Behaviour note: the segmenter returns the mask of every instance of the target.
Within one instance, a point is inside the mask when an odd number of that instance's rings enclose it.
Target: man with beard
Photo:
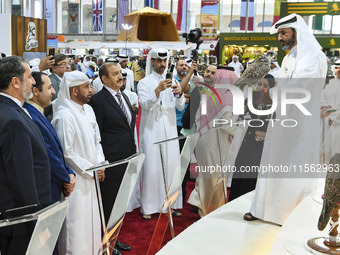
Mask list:
[[[77,174],[76,183],[73,193],[65,199],[70,202],[69,209],[62,227],[59,242],[59,254],[75,254],[90,255],[97,254],[101,246],[101,227],[99,209],[95,183],[92,172],[82,172],[105,160],[100,140],[100,135],[98,126],[95,115],[92,108],[87,104],[90,100],[91,89],[88,78],[84,73],[77,71],[65,73],[62,81],[58,97],[53,104],[53,110],[55,114],[52,123],[55,129],[64,151],[64,156],[66,164]],[[104,168],[98,172],[99,181],[104,181],[105,177]]]
[[[195,154],[197,161],[199,167],[206,167],[220,165],[219,150],[219,142],[217,134],[217,130],[210,130],[214,125],[213,123],[215,119],[220,119],[227,120],[229,124],[232,117],[232,96],[230,92],[220,88],[217,91],[221,98],[222,104],[216,105],[210,97],[207,98],[207,114],[202,116],[200,108],[196,110],[191,109],[190,113],[197,116],[195,120],[200,136],[197,142],[195,150]],[[214,172],[207,172],[201,171],[199,174],[195,184],[195,188],[190,195],[188,202],[199,209],[198,212],[202,217],[221,206],[225,204],[224,187],[226,184],[226,178],[220,178],[220,174],[218,171]],[[209,66],[204,76],[204,83],[213,87],[217,84],[232,84],[238,79],[232,67],[221,67]],[[222,161],[223,163],[228,151],[230,138],[235,132],[235,126],[220,128],[220,138]],[[200,99],[195,97],[196,101]],[[191,100],[194,98],[192,94]],[[197,86],[201,86],[199,83]]]
[[[177,75],[176,75],[175,79],[180,85],[182,81],[188,74],[188,71],[189,67],[188,66],[188,62],[185,60],[178,60],[175,67]],[[182,136],[183,135],[179,132],[182,130],[182,118],[186,108],[187,108],[190,98],[190,94],[184,94],[186,101],[184,109],[181,111],[176,108],[176,112],[177,132],[178,136]],[[187,171],[182,184],[182,190],[183,206],[186,200],[186,183],[190,178],[190,173],[191,172]],[[180,150],[181,152],[185,142],[185,139],[181,139],[179,141]]]
[[[21,107],[25,100],[32,96],[31,88],[36,83],[31,74],[30,66],[23,58],[16,56],[12,56],[0,59],[0,192],[0,211],[3,212],[9,209],[27,206],[36,204],[38,205],[49,203],[51,199],[51,178],[49,161],[45,146],[45,143],[40,131],[25,108]],[[2,255],[8,255],[25,254],[32,234],[32,229],[28,228],[27,224],[20,224],[12,227],[0,228],[0,246]]]
[[[271,34],[277,33],[283,50],[289,50],[288,54],[284,57],[276,89],[278,94],[277,98],[280,99],[285,90],[290,89],[302,88],[310,92],[309,102],[304,101],[303,106],[308,113],[303,112],[294,104],[287,104],[283,110],[281,102],[277,103],[275,119],[282,120],[292,119],[296,121],[296,125],[289,128],[282,124],[269,125],[265,138],[265,142],[260,166],[276,168],[282,166],[317,165],[319,161],[320,107],[321,96],[327,69],[326,55],[320,50],[322,48],[308,28],[302,17],[296,14],[291,14],[279,20],[271,29]],[[259,172],[255,193],[250,212],[244,215],[244,220],[253,220],[257,218],[282,225],[293,210],[303,199],[316,189],[318,179],[311,176],[311,171],[307,175],[289,176],[289,173]],[[288,99],[294,102],[300,102],[302,95],[298,93],[289,93]]]
[[[198,109],[200,101],[200,95],[196,86],[202,86],[201,83],[203,82],[211,87],[213,85],[214,77],[217,67],[213,65],[208,66],[204,73],[204,78],[196,76],[193,76],[193,81],[190,81],[191,76],[194,74],[194,70],[198,70],[197,63],[193,61],[192,65],[189,71],[188,70],[188,75],[184,77],[180,84],[182,89],[185,94],[191,95],[191,100],[188,105],[182,118],[182,127],[181,134],[186,135],[196,132],[195,115],[197,109]],[[194,114],[190,114],[192,111]]]
[[[186,60],[179,60],[176,64],[175,68],[177,73],[175,80],[180,84],[185,76],[188,74],[188,70],[189,68],[187,63]],[[190,95],[185,95],[186,101],[186,103],[184,109],[181,111],[179,111],[176,107],[176,113],[177,125],[178,135],[180,135],[180,132],[182,128],[182,124],[181,120],[185,110],[188,104],[190,97]]]
[[[142,114],[140,126],[140,149],[146,156],[141,173],[141,181],[142,185],[141,196],[141,210],[143,214],[143,218],[147,220],[151,220],[151,214],[160,212],[166,195],[162,173],[162,166],[159,148],[153,143],[172,138],[177,136],[176,119],[176,113],[175,108],[183,110],[185,102],[182,90],[177,81],[173,84],[171,79],[165,79],[168,53],[165,49],[152,49],[148,55],[146,66],[146,77],[139,82],[138,87],[138,94],[142,110]],[[167,179],[169,184],[171,183],[179,156],[179,148],[178,141],[171,141],[164,144],[164,155],[166,167],[168,174]],[[173,209],[182,208],[182,199],[180,194],[177,199],[172,205]],[[180,212],[174,212],[173,216],[180,216]]]
[[[32,75],[36,82],[32,89],[33,97],[25,102],[24,107],[28,111],[32,118],[39,128],[44,138],[49,159],[50,162],[52,183],[51,184],[51,202],[61,201],[61,191],[63,190],[64,196],[69,196],[73,190],[75,183],[75,176],[73,171],[67,166],[65,162],[61,145],[57,135],[51,123],[47,120],[43,114],[43,109],[51,104],[52,97],[55,93],[50,80],[47,75],[41,72],[33,72]]]
[[[75,185],[75,176],[73,171],[67,166],[65,162],[61,145],[57,135],[51,123],[47,120],[43,114],[44,108],[51,104],[52,97],[55,93],[50,80],[46,74],[41,72],[33,72],[32,75],[36,82],[32,89],[33,97],[25,102],[24,107],[28,111],[35,123],[36,123],[42,134],[45,142],[50,164],[51,172],[51,202],[53,203],[61,200],[61,192],[65,198],[71,194]],[[58,241],[53,254],[53,255],[57,255]]]

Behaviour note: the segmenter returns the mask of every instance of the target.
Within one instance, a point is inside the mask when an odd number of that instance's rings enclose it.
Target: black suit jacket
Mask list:
[[[21,207],[26,205],[50,203],[51,198],[51,178],[49,162],[44,140],[39,129],[31,118],[11,99],[4,96],[0,95],[0,211],[4,211],[11,208]],[[0,233],[7,235],[14,234],[12,235],[23,234],[22,228],[19,224],[17,227],[9,228],[4,229],[0,228]]]
[[[122,93],[124,98],[127,103],[132,116],[131,125],[129,125],[125,115],[116,101],[116,100],[108,90],[104,86],[101,91],[94,95],[89,104],[92,106],[95,113],[101,136],[101,143],[106,160],[111,162],[127,158],[135,153],[136,151],[134,131],[136,115],[126,95]],[[107,224],[113,207],[113,206],[126,170],[127,164],[124,164],[113,168],[110,168],[105,171],[105,181],[100,183],[105,219]]]
[[[116,101],[116,100],[108,90],[104,86],[103,89],[93,96],[89,104],[91,105],[95,113],[101,136],[101,142],[105,157],[110,162],[126,158],[134,154],[136,150],[134,132],[135,123],[136,119],[136,115],[126,95],[122,93],[124,98],[127,103],[132,116],[131,125],[129,125],[125,115]],[[109,171],[107,171],[108,175]]]

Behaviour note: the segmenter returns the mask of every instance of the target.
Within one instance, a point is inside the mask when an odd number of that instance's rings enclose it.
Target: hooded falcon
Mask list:
[[[270,68],[271,61],[276,55],[276,54],[273,50],[269,50],[266,52],[250,65],[249,66],[243,73],[240,78],[236,81],[234,85],[238,87],[242,90],[247,85],[249,86],[248,87],[256,85],[271,69]]]
[[[322,210],[320,215],[318,224],[318,228],[320,231],[324,230],[331,216],[333,210],[336,205],[340,200],[340,174],[339,170],[340,160],[340,153],[336,153],[331,159],[330,162],[330,166],[328,167],[332,166],[332,172],[330,167],[329,169],[326,178],[323,205]]]

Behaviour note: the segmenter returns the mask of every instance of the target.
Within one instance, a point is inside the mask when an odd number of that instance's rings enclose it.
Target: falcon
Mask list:
[[[333,210],[336,205],[340,200],[340,174],[339,170],[340,160],[340,153],[336,153],[330,160],[329,169],[326,178],[324,194],[323,207],[319,219],[318,224],[318,228],[320,231],[324,230],[331,216]]]
[[[247,84],[249,88],[250,87],[255,85],[270,71],[270,67],[271,61],[276,55],[275,51],[271,50],[269,50],[266,52],[256,60],[250,65],[248,67],[243,73],[241,77],[236,81],[234,85],[238,87],[242,90]]]

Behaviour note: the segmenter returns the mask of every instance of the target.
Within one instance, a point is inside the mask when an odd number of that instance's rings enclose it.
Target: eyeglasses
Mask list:
[[[70,66],[70,63],[64,63],[60,64],[56,64],[59,66],[63,67]]]

